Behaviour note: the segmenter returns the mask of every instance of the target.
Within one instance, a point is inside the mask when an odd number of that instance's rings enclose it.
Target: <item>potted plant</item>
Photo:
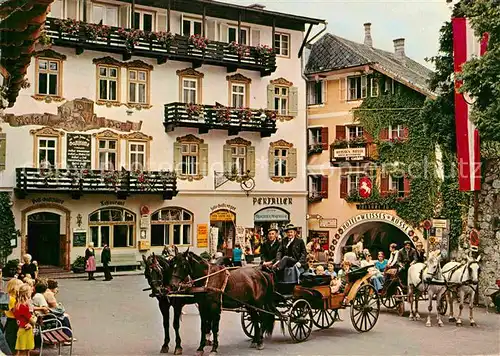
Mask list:
[[[15,259],[11,260],[8,260],[4,267],[2,268],[2,272],[4,277],[13,277],[16,273],[17,266],[18,266],[20,262],[19,259]]]
[[[85,258],[82,256],[78,256],[75,260],[71,265],[71,269],[73,272],[74,273],[81,273],[85,272]]]

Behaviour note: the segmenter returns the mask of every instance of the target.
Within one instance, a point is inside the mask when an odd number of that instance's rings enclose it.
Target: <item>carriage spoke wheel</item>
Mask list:
[[[310,335],[312,331],[313,321],[312,313],[312,309],[310,305],[307,301],[303,299],[298,299],[293,305],[290,310],[288,322],[288,330],[291,337],[295,342],[301,342],[306,340]]]
[[[326,310],[318,309],[313,311],[313,324],[317,327],[321,329],[325,329],[329,328],[333,325],[336,320],[336,311],[334,310]]]
[[[439,311],[440,315],[445,315],[447,311],[448,307],[448,303],[447,300],[446,295],[443,295],[441,299],[440,303],[438,306]]]
[[[357,331],[362,332],[366,332],[372,329],[377,322],[380,311],[380,301],[378,297],[378,294],[372,285],[363,285],[358,290],[352,303],[350,312],[352,324]]]
[[[250,315],[247,311],[243,311],[241,314],[241,322],[242,328],[246,336],[252,339],[254,338],[255,330],[255,326],[253,320],[252,320]]]
[[[396,310],[399,316],[403,316],[405,312],[405,301],[403,296],[403,292],[402,288],[398,286],[395,291],[394,296],[395,301],[396,299]]]
[[[388,293],[390,292],[385,292],[385,294],[380,296],[381,302],[386,308],[391,309],[395,308],[397,305],[397,301],[393,294]]]

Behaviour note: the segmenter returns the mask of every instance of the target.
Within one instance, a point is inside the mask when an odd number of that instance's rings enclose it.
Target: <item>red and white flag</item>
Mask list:
[[[458,89],[462,86],[462,80],[455,80],[455,112],[459,183],[459,189],[462,191],[471,191],[480,190],[481,186],[481,167],[480,150],[479,133],[475,126],[471,120],[471,109],[472,109],[470,96],[465,93],[458,93]],[[473,58],[481,56],[486,52],[488,40],[488,34],[485,34],[481,40],[476,37],[468,19],[466,18],[452,18],[453,36],[454,68],[455,74],[461,73],[463,64]]]

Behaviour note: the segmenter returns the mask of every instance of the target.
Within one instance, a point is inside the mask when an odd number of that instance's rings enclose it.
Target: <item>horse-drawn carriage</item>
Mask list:
[[[347,276],[347,284],[342,292],[332,294],[329,283],[330,278],[328,275],[322,282],[320,277],[315,282],[310,281],[302,284],[286,283],[276,283],[275,302],[279,312],[276,316],[276,320],[286,323],[291,338],[296,342],[305,341],[311,334],[313,325],[321,329],[330,328],[338,318],[338,310],[350,307],[350,318],[355,329],[360,332],[366,332],[372,329],[377,322],[380,310],[380,302],[376,290],[370,283],[370,275],[367,268],[363,268],[350,272]],[[246,309],[235,310],[241,312],[241,322],[244,333],[249,337],[253,339],[255,328],[250,315]]]

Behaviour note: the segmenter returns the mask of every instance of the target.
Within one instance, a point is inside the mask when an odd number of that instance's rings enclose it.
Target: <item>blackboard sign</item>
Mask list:
[[[74,231],[73,234],[73,247],[85,247],[86,245],[86,231]]]
[[[91,169],[91,134],[73,134],[69,133],[67,136],[67,166],[70,170],[72,168],[81,169]]]

